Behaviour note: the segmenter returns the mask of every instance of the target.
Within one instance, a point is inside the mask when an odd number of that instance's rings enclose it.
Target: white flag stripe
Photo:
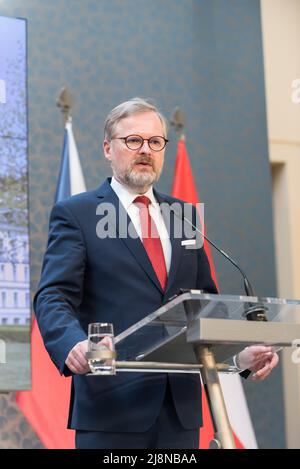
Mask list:
[[[66,129],[68,133],[69,153],[69,161],[70,181],[70,185],[71,195],[75,195],[86,191],[86,187],[77,149],[74,137],[72,127],[72,123],[71,118],[66,124]]]
[[[246,449],[257,449],[257,443],[250,416],[240,376],[236,374],[219,373],[219,376],[229,420],[232,428],[237,437]]]

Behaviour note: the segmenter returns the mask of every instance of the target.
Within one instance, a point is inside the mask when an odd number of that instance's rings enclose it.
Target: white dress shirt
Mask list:
[[[169,273],[171,262],[171,257],[172,249],[169,234],[166,228],[163,217],[161,213],[159,205],[154,196],[152,186],[144,195],[150,199],[151,203],[149,206],[149,212],[156,225],[161,241],[166,265],[167,273]],[[140,239],[142,240],[140,217],[139,209],[137,205],[133,203],[136,197],[142,195],[132,191],[130,189],[119,182],[112,176],[111,186],[128,214]]]

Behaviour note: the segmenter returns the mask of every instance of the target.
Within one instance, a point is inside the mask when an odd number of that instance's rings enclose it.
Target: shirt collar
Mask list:
[[[128,209],[132,204],[136,197],[140,196],[142,194],[135,193],[137,192],[132,191],[126,186],[117,181],[114,176],[113,176],[111,180],[111,186],[114,191],[117,195],[125,209],[127,211]],[[151,202],[156,209],[157,206],[157,202],[154,195],[152,185],[145,194],[143,194],[151,200]]]

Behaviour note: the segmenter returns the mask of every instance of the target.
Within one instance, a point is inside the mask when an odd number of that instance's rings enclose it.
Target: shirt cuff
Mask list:
[[[243,369],[238,366],[237,359],[237,355],[234,355],[233,358],[233,362],[236,369],[240,372],[244,371]]]

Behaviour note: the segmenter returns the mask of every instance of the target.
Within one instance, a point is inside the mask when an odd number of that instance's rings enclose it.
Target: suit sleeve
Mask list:
[[[50,218],[48,245],[44,258],[41,277],[38,290],[34,298],[34,309],[36,317],[45,346],[52,360],[62,374],[69,375],[71,371],[65,366],[65,361],[69,352],[75,344],[87,338],[78,320],[77,312],[82,300],[84,275],[86,260],[86,250],[82,231],[76,219],[69,208],[59,202],[53,207]]]

